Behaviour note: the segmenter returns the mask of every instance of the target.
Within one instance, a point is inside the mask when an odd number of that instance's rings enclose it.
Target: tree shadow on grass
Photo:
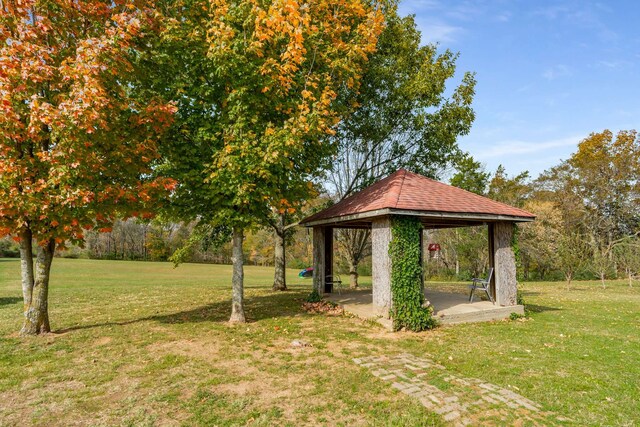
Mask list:
[[[538,296],[542,294],[538,291],[518,290],[522,293],[522,294],[524,297],[533,296]]]
[[[540,313],[550,311],[562,311],[562,309],[556,307],[552,307],[533,304],[525,304],[525,308],[530,311],[534,313]]]
[[[73,326],[55,331],[54,333],[61,334],[78,330],[90,329],[108,326],[124,326],[149,321],[154,321],[165,324],[177,324],[211,322],[220,323],[228,321],[231,313],[231,300],[225,300],[174,313],[152,315],[141,318],[122,321],[104,322],[93,324]],[[302,300],[307,296],[305,292],[292,292],[272,294],[245,298],[244,305],[247,322],[254,322],[266,319],[282,317],[291,317],[305,314],[301,307]]]
[[[12,305],[22,301],[22,297],[0,297],[0,306],[8,305]]]

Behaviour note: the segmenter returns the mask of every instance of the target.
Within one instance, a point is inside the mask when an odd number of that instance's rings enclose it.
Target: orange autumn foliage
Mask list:
[[[136,97],[132,90],[136,70],[134,55],[142,40],[157,27],[156,14],[147,2],[130,0],[86,1],[58,0],[8,0],[0,2],[0,234],[17,234],[28,227],[38,242],[54,241],[60,245],[67,241],[82,241],[84,231],[94,228],[106,229],[116,216],[127,217],[135,210],[148,215],[155,200],[173,188],[175,182],[161,179],[150,180],[150,166],[157,157],[157,144],[159,137],[172,121],[175,106],[157,99]]]
[[[217,110],[221,131],[215,136],[221,145],[219,151],[214,157],[207,182],[214,188],[219,215],[233,223],[245,225],[259,218],[269,217],[270,212],[293,213],[311,196],[312,190],[308,185],[321,171],[335,150],[328,139],[339,121],[346,113],[336,101],[339,92],[344,86],[356,92],[365,64],[376,48],[377,41],[384,25],[384,17],[379,3],[360,0],[318,0],[307,2],[295,0],[210,0],[207,26],[208,57],[225,85]]]

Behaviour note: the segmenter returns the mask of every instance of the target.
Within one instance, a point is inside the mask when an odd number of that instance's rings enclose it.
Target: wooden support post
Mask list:
[[[510,222],[498,222],[493,227],[493,254],[495,266],[494,276],[495,276],[495,294],[496,303],[502,306],[512,306],[516,305],[517,297],[516,267],[515,256],[512,247],[512,243],[514,228],[514,224]]]
[[[421,279],[421,291],[424,295],[425,285],[425,276],[424,259],[425,255],[424,246],[424,236],[425,230],[421,228],[420,233],[420,257]]]
[[[313,286],[314,290],[318,292],[319,295],[323,295],[325,287],[325,256],[326,252],[325,241],[325,228],[320,226],[313,228]]]
[[[325,279],[329,276],[333,276],[333,232],[333,228],[329,227],[324,227],[324,277]],[[333,293],[333,286],[325,280],[324,286],[324,293]],[[333,283],[333,277],[332,278],[331,278]]]
[[[495,280],[495,255],[494,232],[494,224],[490,222],[487,226],[488,232],[488,240],[489,262],[489,268],[494,268],[494,273],[491,278],[490,283],[491,295],[495,297],[496,293]]]

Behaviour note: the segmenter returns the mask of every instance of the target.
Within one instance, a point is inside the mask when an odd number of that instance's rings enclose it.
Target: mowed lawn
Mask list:
[[[249,324],[227,325],[230,308],[230,266],[186,264],[174,269],[171,264],[55,259],[50,294],[50,310],[53,334],[35,338],[17,337],[21,322],[21,297],[18,260],[0,260],[0,425],[294,425],[443,425],[444,420],[351,361],[357,357],[406,353],[432,359],[457,376],[477,378],[512,390],[541,405],[548,416],[545,424],[604,425],[632,426],[640,424],[640,286],[631,289],[624,282],[609,282],[606,290],[596,282],[578,282],[568,291],[562,283],[526,283],[523,294],[532,311],[529,321],[507,321],[444,327],[426,333],[390,333],[373,324],[348,317],[306,314],[300,305],[312,286],[310,280],[297,279],[295,271],[289,271],[289,293],[271,292],[272,268],[246,267],[246,308]],[[510,419],[485,419],[484,423],[499,425],[516,424],[516,415]],[[306,348],[291,347],[293,339],[311,344]]]

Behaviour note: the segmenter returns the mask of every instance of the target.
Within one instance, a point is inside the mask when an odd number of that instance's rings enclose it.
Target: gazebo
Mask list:
[[[392,221],[398,217],[411,217],[420,221],[424,229],[431,229],[487,225],[488,232],[489,266],[495,268],[491,281],[491,289],[497,305],[503,307],[516,306],[516,263],[512,247],[515,223],[534,221],[535,216],[528,212],[428,178],[402,169],[324,210],[304,219],[300,224],[313,229],[313,264],[314,270],[313,287],[321,295],[330,292],[331,287],[326,278],[333,276],[333,228],[371,229],[372,255],[372,304],[379,313],[388,314],[392,305],[392,288],[391,283],[392,261],[389,252],[389,246],[392,241]]]

